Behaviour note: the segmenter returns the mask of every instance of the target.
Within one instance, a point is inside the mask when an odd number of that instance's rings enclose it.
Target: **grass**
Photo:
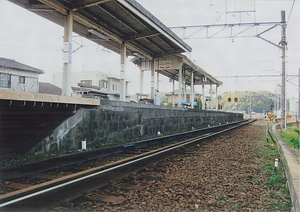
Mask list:
[[[284,168],[283,164],[280,160],[277,171],[274,170],[275,159],[281,159],[275,143],[271,142],[270,143],[271,139],[269,137],[269,143],[264,143],[260,146],[259,150],[262,154],[263,157],[258,160],[262,168],[263,166],[262,172],[265,177],[265,185],[271,190],[273,194],[273,198],[268,200],[268,204],[272,205],[274,209],[285,211],[291,211],[291,204],[289,191],[286,185],[286,180]]]
[[[294,124],[289,126],[288,126],[286,130],[281,130],[281,136],[288,145],[289,147],[300,150],[300,129],[298,124]]]

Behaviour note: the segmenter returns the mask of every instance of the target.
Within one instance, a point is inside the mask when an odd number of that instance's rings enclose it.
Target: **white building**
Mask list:
[[[43,71],[33,67],[23,64],[11,59],[3,58],[0,57],[0,89],[3,89],[24,92],[31,92],[35,93],[39,92],[39,87],[38,76],[43,73]]]
[[[120,100],[120,90],[121,86],[119,77],[111,76],[105,73],[96,71],[94,72],[72,72],[72,96],[83,96],[97,98],[103,97],[104,98],[108,98],[111,100]],[[62,85],[62,73],[55,73],[53,76],[53,84],[59,87],[63,86]],[[129,102],[130,98],[127,91],[129,81],[127,79],[125,82],[125,92],[126,100]]]
[[[290,114],[296,121],[298,114],[298,108],[299,100],[296,98],[291,98],[287,100],[287,110],[288,114]]]

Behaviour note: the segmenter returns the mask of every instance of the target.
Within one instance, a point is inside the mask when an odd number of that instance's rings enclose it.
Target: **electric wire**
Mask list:
[[[289,16],[287,22],[288,23],[292,13],[294,7],[295,1],[296,0],[293,0],[292,6],[290,11]]]

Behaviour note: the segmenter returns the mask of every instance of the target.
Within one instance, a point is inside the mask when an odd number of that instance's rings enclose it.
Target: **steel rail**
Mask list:
[[[128,166],[136,164],[141,163],[150,159],[153,161],[153,159],[168,154],[173,151],[183,147],[187,147],[205,139],[213,137],[245,125],[256,120],[248,120],[250,121],[239,123],[238,125],[216,132],[203,135],[197,138],[192,138],[187,140],[167,147],[163,147],[157,150],[154,150],[131,157],[102,166],[93,168],[73,174],[56,179],[48,182],[43,183],[27,188],[5,194],[0,196],[0,208],[11,205],[15,203],[35,197],[39,195],[48,193],[48,192],[56,190],[60,188],[67,188],[75,184],[102,174],[108,173]]]

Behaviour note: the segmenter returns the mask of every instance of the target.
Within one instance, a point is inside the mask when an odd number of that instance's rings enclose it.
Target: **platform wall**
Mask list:
[[[30,151],[33,152],[39,152],[63,150],[64,151],[72,150],[81,148],[81,141],[86,140],[87,148],[92,148],[104,146],[112,144],[117,144],[129,142],[155,136],[160,132],[160,134],[166,134],[187,131],[215,125],[222,123],[238,121],[243,119],[243,114],[214,111],[198,110],[183,108],[175,108],[156,106],[148,104],[140,104],[124,102],[110,101],[101,101],[101,106],[96,109],[86,109],[78,111],[75,115],[67,120],[58,127],[53,133],[37,146]]]

